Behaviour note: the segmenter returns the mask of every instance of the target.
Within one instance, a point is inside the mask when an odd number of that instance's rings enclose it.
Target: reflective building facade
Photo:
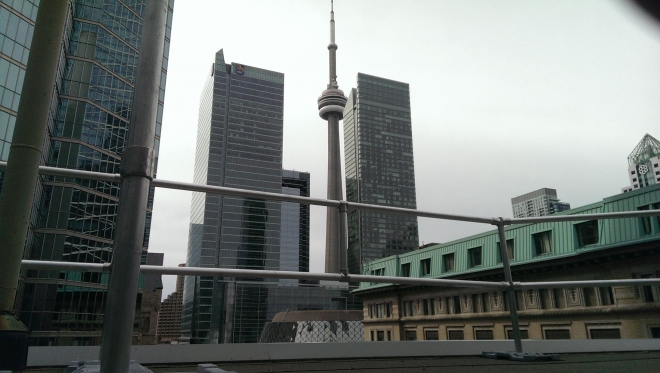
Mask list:
[[[281,207],[280,269],[284,271],[290,271],[309,272],[309,262],[310,206],[289,202],[282,202]],[[309,197],[310,187],[310,174],[305,172],[282,170],[282,194]],[[299,280],[291,279],[279,279],[280,283],[295,283]]]
[[[416,199],[409,86],[408,84],[360,73],[357,77],[357,87],[351,90],[344,112],[344,121],[346,192],[348,201],[405,208],[416,209]],[[362,211],[350,211],[348,217],[349,240],[348,247],[348,264],[350,273],[361,273],[361,266],[370,261],[392,255],[404,253],[418,248],[418,233],[417,218]]]
[[[65,29],[57,78],[55,82],[47,134],[43,150],[43,163],[50,166],[118,174],[122,152],[126,144],[139,50],[144,0],[74,0],[71,5]],[[37,189],[31,225],[28,234],[25,257],[29,259],[102,263],[111,262],[120,184],[58,177],[42,177]],[[20,307],[20,318],[31,331],[30,340],[33,345],[95,345],[100,343],[108,275],[102,274],[31,270],[25,272],[17,302]],[[157,156],[159,146],[174,0],[170,0],[162,66],[158,114],[154,147]],[[146,260],[153,198],[152,189],[144,238],[143,264]],[[134,343],[138,339],[140,323],[140,309],[136,313]],[[136,307],[140,308],[143,290],[139,291]]]
[[[18,0],[14,1],[0,1],[0,161],[7,161],[17,113],[33,31],[39,4],[39,0]],[[3,174],[0,170],[0,191],[2,187]]]
[[[198,133],[194,178],[194,183],[282,193],[282,147],[284,74],[235,63],[225,64],[224,54],[221,49],[216,54],[214,63],[202,95],[199,112]],[[277,270],[280,265],[280,203],[255,199],[193,193],[187,267],[206,267]],[[193,343],[226,343],[256,341],[259,332],[252,336],[253,323],[264,317],[267,307],[267,289],[261,285],[263,278],[239,283],[227,278],[187,277],[185,281],[181,340]]]

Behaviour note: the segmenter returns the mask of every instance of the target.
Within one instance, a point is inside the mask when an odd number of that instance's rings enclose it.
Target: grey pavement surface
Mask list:
[[[234,371],[238,373],[246,373],[267,372],[271,373],[298,372],[379,372],[388,373],[411,372],[467,372],[506,373],[529,372],[539,373],[560,372],[577,372],[581,373],[592,372],[606,373],[611,372],[660,372],[660,351],[646,352],[570,354],[561,354],[561,361],[543,362],[517,362],[476,357],[437,357],[358,359],[314,360],[270,362],[245,362],[217,363],[218,367],[227,371]],[[196,372],[196,365],[147,365],[155,373]]]

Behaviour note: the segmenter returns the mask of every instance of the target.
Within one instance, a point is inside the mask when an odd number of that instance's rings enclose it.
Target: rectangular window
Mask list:
[[[597,244],[599,242],[598,227],[598,221],[596,220],[589,221],[575,225],[575,230],[577,235],[578,245],[579,248],[585,247],[585,246]]]
[[[589,329],[590,335],[590,339],[621,339],[620,328],[599,328],[595,329]]]
[[[454,271],[454,253],[449,253],[442,256],[443,268],[443,272],[447,272]]]
[[[552,251],[552,231],[547,231],[539,233],[532,235],[534,243],[536,255],[541,255],[553,252]]]
[[[373,330],[371,331],[370,332],[371,341],[375,341],[374,335],[374,331]]]
[[[568,329],[545,329],[544,332],[544,336],[546,340],[561,339],[570,339],[570,330]]]
[[[432,259],[428,258],[420,261],[420,264],[421,276],[427,276],[431,274],[431,260]]]
[[[475,330],[475,339],[478,340],[492,340],[494,339],[493,330]]]
[[[601,300],[601,304],[606,306],[615,304],[615,300],[613,288],[611,287],[602,287],[597,289],[599,289],[599,291]]]
[[[654,302],[658,300],[658,298],[654,290],[654,286],[646,285],[648,286],[642,286],[643,294],[643,298],[645,302]],[[644,279],[653,278],[653,274],[642,274],[641,273],[640,278]]]
[[[438,330],[425,330],[425,340],[439,340],[439,337]]]
[[[481,293],[480,295],[483,312],[489,312],[491,311],[490,302],[490,297],[489,293]]]
[[[660,338],[660,327],[651,327],[650,330],[650,338],[652,338],[656,339]]]
[[[510,261],[513,261],[515,258],[514,252],[515,254],[514,247],[514,239],[508,239],[507,241],[506,239],[507,253]]]
[[[423,315],[429,315],[429,300],[427,299],[423,299]]]
[[[460,314],[462,311],[460,300],[460,297],[458,296],[454,296],[453,298],[454,314]]]
[[[521,339],[529,339],[528,332],[528,330],[526,329],[520,329]],[[513,336],[513,331],[512,329],[508,329],[507,332],[507,339],[514,339]]]
[[[596,293],[595,288],[591,287],[587,287],[583,288],[585,306],[589,307],[598,305]]]
[[[551,291],[550,289],[540,289],[539,292],[539,296],[541,304],[541,308],[544,309],[551,309],[556,308],[555,304],[554,304],[552,296]]]
[[[468,250],[469,263],[469,267],[472,268],[477,266],[481,266],[482,262],[482,247],[476,247]]]
[[[507,253],[509,260],[509,261],[513,261],[515,259],[514,254],[514,241],[513,239],[510,239],[506,240]],[[502,263],[502,258],[501,253],[500,242],[497,242],[496,255],[497,259],[497,263]]]
[[[377,336],[377,341],[384,341],[384,331],[378,331],[376,332]]]
[[[564,289],[553,289],[554,304],[555,308],[565,308],[567,307]]]
[[[480,294],[472,294],[472,298],[473,312],[478,313],[480,313],[484,312],[483,307],[482,309],[482,304],[480,301]]]
[[[388,330],[387,333],[387,340],[390,341],[392,340],[391,335],[391,331]]]
[[[417,337],[416,330],[405,330],[405,340],[408,341],[413,341],[417,340]]]
[[[651,222],[651,218],[647,216],[648,217],[640,217],[642,232],[643,235],[647,235],[652,233]],[[645,211],[649,210],[649,206],[642,206],[637,208],[637,210],[641,211]]]
[[[401,264],[401,277],[410,277],[410,263],[403,263],[405,264]]]
[[[464,332],[463,330],[453,329],[455,330],[448,329],[447,334],[448,332],[448,339],[451,340],[464,340]]]

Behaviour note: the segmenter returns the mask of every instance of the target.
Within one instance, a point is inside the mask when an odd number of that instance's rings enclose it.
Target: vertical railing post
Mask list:
[[[120,171],[122,178],[110,278],[107,295],[107,302],[104,317],[100,355],[102,373],[125,373],[129,371],[131,346],[135,315],[141,257],[142,253],[149,191],[154,171],[154,144],[163,51],[168,7],[167,0],[148,0],[145,4],[133,102],[131,112],[127,146],[123,151]]]
[[[340,201],[339,212],[339,233],[340,237],[339,248],[339,256],[340,272],[345,275],[348,275],[347,251],[348,247],[348,221],[347,217],[348,211],[346,201]]]
[[[500,243],[500,251],[502,260],[505,279],[509,286],[507,293],[507,295],[513,334],[516,352],[521,353],[523,352],[516,304],[515,297],[515,290],[513,286],[513,283],[506,241],[506,237],[504,229],[504,223],[501,217],[497,224]]]

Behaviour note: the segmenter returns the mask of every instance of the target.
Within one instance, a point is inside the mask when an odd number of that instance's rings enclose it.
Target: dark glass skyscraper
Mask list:
[[[126,144],[140,42],[144,0],[74,0],[71,5],[66,24],[61,57],[51,103],[51,112],[43,152],[43,163],[51,166],[118,174],[123,150]],[[99,263],[111,262],[120,184],[60,177],[42,177],[36,188],[34,208],[28,233],[25,257],[30,259]],[[30,330],[31,345],[94,345],[100,343],[108,275],[95,273],[29,270],[25,272],[19,290],[20,318]],[[161,75],[160,91],[154,150],[158,154],[174,1],[170,0]],[[151,218],[152,189],[143,246],[143,263],[146,259]],[[139,322],[137,318],[133,341],[137,341]],[[141,291],[137,300],[137,308],[141,303]],[[28,2],[14,0],[14,4]]]
[[[310,228],[310,206],[291,202],[282,202],[281,213],[280,265],[280,270],[305,272],[309,272],[309,252],[310,248],[309,244]],[[309,197],[310,187],[310,173],[287,170],[282,170],[282,194]],[[291,279],[280,279],[280,283],[295,283],[299,280]]]
[[[284,74],[235,63],[226,65],[222,49],[216,53],[215,60],[201,98],[199,114],[197,150],[194,177],[194,183],[282,193],[282,147]],[[280,262],[280,203],[257,199],[229,197],[194,192],[192,202],[187,267],[207,267],[278,270]],[[185,281],[182,323],[182,339],[195,343],[227,343],[256,341],[261,330],[256,330],[256,323],[265,317],[267,306],[267,288],[260,285],[264,279],[238,282],[228,278],[187,277]]]
[[[351,90],[344,112],[344,120],[346,189],[347,201],[416,209],[416,199],[409,90],[408,84],[360,73],[357,77],[357,87]],[[349,273],[361,273],[361,265],[372,260],[413,250],[418,247],[418,227],[416,218],[363,211],[351,211],[348,217],[349,234],[348,253]]]

